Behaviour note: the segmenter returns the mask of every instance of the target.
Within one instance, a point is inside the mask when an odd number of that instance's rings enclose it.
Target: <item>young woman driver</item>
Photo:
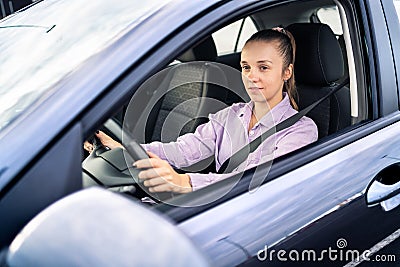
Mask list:
[[[242,50],[241,57],[242,79],[251,101],[247,103],[238,103],[209,116],[209,122],[199,126],[194,133],[186,134],[178,138],[176,142],[167,143],[155,142],[143,145],[151,158],[137,161],[133,164],[138,168],[144,168],[139,174],[139,178],[144,180],[144,185],[152,192],[171,191],[181,193],[187,193],[228,177],[233,174],[210,174],[190,173],[178,174],[171,165],[180,168],[186,167],[210,156],[215,157],[217,171],[226,159],[265,131],[296,113],[297,105],[295,100],[296,94],[294,75],[295,43],[291,34],[280,27],[255,33],[245,44]],[[310,119],[304,116],[298,122],[266,139],[234,172],[238,172],[248,169],[297,149],[317,140],[318,136],[316,124]],[[111,149],[121,145],[102,132],[96,134],[103,144]]]

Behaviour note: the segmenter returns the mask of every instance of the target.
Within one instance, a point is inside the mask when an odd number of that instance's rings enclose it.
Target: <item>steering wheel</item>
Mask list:
[[[124,144],[125,149],[119,148],[108,150],[103,146],[99,140],[93,141],[94,149],[86,159],[82,162],[82,166],[84,175],[84,181],[90,179],[101,185],[115,191],[126,192],[139,198],[146,196],[150,197],[153,201],[157,202],[172,198],[174,196],[172,192],[152,193],[144,186],[142,181],[138,178],[138,173],[142,170],[133,167],[133,162],[142,159],[150,158],[148,155],[141,145],[140,145],[124,131]]]
[[[123,145],[131,158],[135,161],[142,159],[147,159],[150,157],[140,144],[138,144],[127,132],[123,132],[125,133],[124,143],[127,145]],[[162,201],[174,197],[174,193],[172,192],[168,192],[150,193],[147,188],[147,187],[144,186],[143,181],[139,181],[139,186],[154,200],[155,197],[156,201]]]

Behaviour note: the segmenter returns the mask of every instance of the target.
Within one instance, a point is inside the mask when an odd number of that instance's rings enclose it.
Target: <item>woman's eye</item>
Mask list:
[[[270,68],[267,66],[261,66],[260,69],[262,70],[266,70]]]
[[[244,65],[243,67],[242,65],[242,70],[248,70],[251,68],[248,66]]]

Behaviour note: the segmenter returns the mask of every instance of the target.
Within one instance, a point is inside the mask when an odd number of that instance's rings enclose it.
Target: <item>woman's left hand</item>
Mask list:
[[[190,178],[188,174],[178,174],[167,161],[161,159],[153,153],[147,152],[151,158],[147,159],[137,160],[134,164],[135,167],[141,169],[147,169],[139,172],[139,179],[144,180],[144,185],[149,188],[149,192],[164,192],[166,191],[180,193],[187,193],[193,191],[190,182]]]

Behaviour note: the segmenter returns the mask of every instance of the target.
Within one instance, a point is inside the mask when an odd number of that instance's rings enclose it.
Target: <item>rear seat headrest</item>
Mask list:
[[[336,81],[342,77],[344,73],[344,64],[341,49],[337,39],[329,26],[321,23],[296,23],[288,26],[286,29],[291,32],[295,39],[296,44],[295,79],[298,84],[304,84],[320,86],[326,86]]]
[[[196,61],[194,60],[201,61],[213,61],[215,60],[217,56],[217,52],[215,43],[212,37],[213,36],[208,36],[206,39],[201,42],[178,57],[178,61],[179,60],[183,62]]]

